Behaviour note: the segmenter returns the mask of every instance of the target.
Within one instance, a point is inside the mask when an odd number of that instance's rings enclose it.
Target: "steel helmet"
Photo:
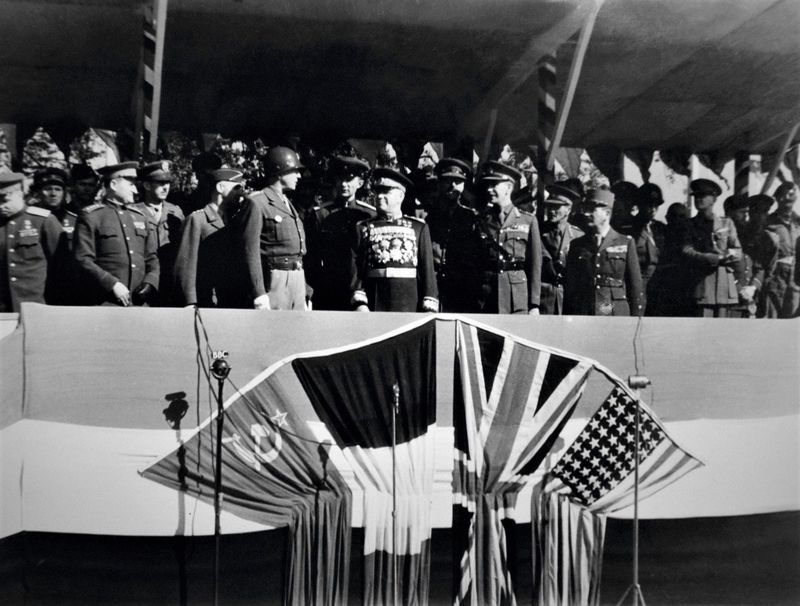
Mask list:
[[[269,149],[263,160],[265,174],[270,177],[278,176],[285,173],[305,168],[300,162],[298,156],[295,151],[287,147],[277,146]]]

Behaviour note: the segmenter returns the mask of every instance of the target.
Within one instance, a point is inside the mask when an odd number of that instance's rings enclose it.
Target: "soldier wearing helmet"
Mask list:
[[[277,146],[270,149],[263,160],[267,184],[265,188],[248,195],[235,219],[239,243],[245,264],[246,282],[253,307],[262,310],[302,310],[306,308],[306,288],[303,260],[306,250],[306,239],[302,218],[289,199],[286,194],[295,190],[303,168],[296,153],[290,148]]]

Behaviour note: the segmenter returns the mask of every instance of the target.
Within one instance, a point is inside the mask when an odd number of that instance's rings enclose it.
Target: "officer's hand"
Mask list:
[[[749,286],[746,286],[741,289],[740,294],[740,299],[745,303],[751,303],[754,299],[756,288],[753,284]]]
[[[258,310],[270,310],[270,303],[268,294],[264,294],[254,299],[254,308]]]
[[[538,307],[534,307],[530,309],[529,310],[528,315],[532,315],[536,316],[540,315],[540,312]]]
[[[369,306],[362,304],[356,307],[356,311],[361,312],[370,312]]]
[[[313,309],[313,302],[309,299],[307,299],[306,302],[306,310],[308,311],[312,311]]]
[[[184,306],[185,309],[193,309],[197,307],[197,305],[195,304],[189,304]]]
[[[112,292],[116,301],[121,305],[125,307],[129,306],[131,304],[130,293],[129,289],[120,282],[116,282],[112,288]]]
[[[144,283],[137,287],[132,294],[132,300],[133,304],[138,306],[150,303],[154,298],[157,291],[150,283]]]

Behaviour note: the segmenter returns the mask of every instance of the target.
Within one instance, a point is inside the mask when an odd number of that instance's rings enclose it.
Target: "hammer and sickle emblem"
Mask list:
[[[264,425],[254,423],[251,427],[251,436],[253,437],[254,443],[252,450],[247,449],[242,443],[241,437],[234,433],[232,437],[223,439],[223,443],[231,443],[236,453],[240,458],[253,467],[256,471],[260,471],[262,463],[268,464],[273,462],[279,456],[282,445],[282,438],[279,431],[272,431]],[[263,446],[270,446],[267,450],[262,449],[262,440],[265,444]]]

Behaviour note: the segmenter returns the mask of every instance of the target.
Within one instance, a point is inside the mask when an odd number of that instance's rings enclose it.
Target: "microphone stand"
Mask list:
[[[394,396],[392,418],[392,538],[393,597],[393,602],[394,606],[399,606],[398,583],[397,536],[397,506],[396,483],[396,444],[397,438],[396,427],[397,417],[399,410],[399,403],[400,391],[399,384],[395,383],[393,387]]]
[[[214,532],[215,542],[213,588],[215,606],[219,605],[219,580],[221,526],[220,522],[221,508],[221,476],[222,454],[222,434],[224,417],[223,400],[223,391],[224,383],[232,369],[226,360],[227,352],[214,352],[211,368],[211,374],[217,381],[217,408],[216,431],[215,461],[214,505],[215,523]]]
[[[628,377],[628,386],[633,389],[636,396],[635,404],[634,463],[634,494],[633,543],[633,576],[632,583],[628,587],[616,606],[620,606],[630,592],[632,594],[633,606],[639,606],[640,600],[642,605],[647,606],[639,582],[639,517],[638,513],[639,497],[639,467],[640,445],[640,421],[641,417],[640,398],[640,390],[650,384],[650,380],[644,375],[633,375]]]

